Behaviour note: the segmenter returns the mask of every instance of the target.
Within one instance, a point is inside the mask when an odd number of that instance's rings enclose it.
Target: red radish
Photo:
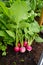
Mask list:
[[[18,43],[18,47],[22,46],[20,45],[22,44]]]
[[[28,46],[26,47],[28,51],[31,51],[32,49],[32,47],[30,46]]]
[[[17,52],[19,52],[19,47],[17,46],[18,47],[14,47],[14,51]]]
[[[26,47],[28,43],[27,41],[24,41],[24,46]]]
[[[25,47],[21,47],[20,50],[21,53],[23,53],[27,50],[26,49]]]

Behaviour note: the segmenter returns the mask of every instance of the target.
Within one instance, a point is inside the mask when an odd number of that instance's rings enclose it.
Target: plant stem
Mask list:
[[[29,40],[28,41],[28,45],[32,45],[33,39]]]
[[[25,30],[25,41],[27,41],[26,35],[27,33]],[[26,29],[26,28],[25,27],[25,29]]]
[[[18,42],[17,39],[18,41],[17,34],[17,28],[16,31],[16,47]]]
[[[23,48],[23,34],[22,36],[21,39],[22,37],[21,41],[21,45]]]
[[[19,22],[17,23],[16,32],[16,47],[17,45],[19,40],[18,39],[18,34]]]

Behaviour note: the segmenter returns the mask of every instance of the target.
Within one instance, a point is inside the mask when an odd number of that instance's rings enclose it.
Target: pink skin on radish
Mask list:
[[[17,52],[19,52],[20,48],[19,50],[19,47],[14,47],[14,51]]]
[[[24,46],[26,47],[28,43],[27,41],[24,41]]]
[[[22,44],[18,43],[18,47],[22,46],[20,45]]]
[[[26,49],[25,47],[21,47],[20,50],[21,53],[23,53],[27,50]]]
[[[28,51],[31,51],[32,49],[32,47],[30,46],[28,46],[26,47]]]

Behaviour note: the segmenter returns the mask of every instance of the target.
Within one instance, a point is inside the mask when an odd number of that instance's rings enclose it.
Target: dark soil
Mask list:
[[[35,64],[33,53],[31,52],[26,51],[25,53],[15,53],[12,48],[13,47],[7,47],[9,48],[9,52],[7,49],[8,53],[7,51],[7,56],[4,57],[0,56],[0,65],[36,65],[36,62]]]
[[[37,64],[40,58],[40,56],[43,50],[43,43],[38,43],[34,42],[32,46],[33,48],[32,52],[35,58],[34,59],[34,60],[36,63]],[[38,34],[41,35],[39,36],[43,38],[43,33]]]
[[[9,46],[8,47],[7,51],[7,55],[2,57],[1,54],[1,50],[0,53],[0,65],[37,65],[38,62],[42,51],[43,51],[43,42],[42,44],[40,43],[41,44],[34,42],[33,41],[33,46],[32,44],[33,50],[30,52],[27,51],[24,53],[23,54],[19,52],[20,53],[15,53],[13,49],[13,47]]]

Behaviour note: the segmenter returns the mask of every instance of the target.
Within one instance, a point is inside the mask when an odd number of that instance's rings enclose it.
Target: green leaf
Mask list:
[[[5,36],[5,32],[1,30],[0,31],[0,36]]]
[[[35,10],[36,6],[36,0],[31,0],[31,6],[32,10]]]
[[[35,36],[35,41],[38,42],[43,42],[43,39],[41,37],[37,36],[36,38]]]
[[[3,13],[9,17],[9,9],[6,7],[4,2],[0,2],[0,5],[2,9]]]
[[[39,24],[35,21],[34,22],[30,24],[29,29],[30,32],[39,33],[40,32],[40,28]]]
[[[4,21],[1,17],[0,19],[0,23],[2,23],[5,28],[7,28],[6,21]]]
[[[11,18],[15,19],[16,23],[18,21],[24,20],[22,19],[27,19],[28,17],[28,8],[30,10],[28,7],[28,3],[27,5],[26,1],[19,1],[21,2],[15,1],[11,7],[10,8],[10,14]]]
[[[37,0],[37,8],[40,9],[43,7],[43,0]]]
[[[9,28],[10,29],[16,29],[17,25],[11,24],[8,23],[7,25]]]
[[[19,27],[22,28],[28,28],[29,27],[29,23],[25,22],[26,21],[22,21],[19,23]]]
[[[1,50],[4,51],[6,50],[6,46],[2,45],[1,49],[2,48]]]
[[[11,4],[13,0],[10,0]]]
[[[0,36],[8,38],[9,37],[7,33],[3,30],[0,30]]]
[[[6,52],[4,51],[2,54],[2,56],[6,56]]]
[[[9,45],[13,45],[14,39],[12,37],[8,36],[9,37],[5,37],[3,41],[4,41],[4,43]]]
[[[41,31],[43,31],[43,25],[40,27]]]
[[[14,32],[10,30],[6,30],[6,31],[10,37],[11,36],[14,40],[15,38],[15,33]]]
[[[0,6],[0,15],[2,12],[2,8]]]
[[[7,34],[7,32],[0,30],[0,36],[3,37],[4,41],[6,39],[8,41],[13,41],[12,37],[9,37],[11,36]]]
[[[30,11],[28,17],[31,18],[32,21],[35,19],[33,18],[37,16],[37,12],[36,14],[32,9],[31,12]],[[29,21],[30,21],[30,20],[29,19]]]
[[[26,28],[25,27],[24,31],[26,34],[33,35],[34,34],[31,30],[30,31],[28,27],[28,29]]]
[[[0,47],[2,44],[2,42],[0,42]]]
[[[34,33],[30,30],[28,31],[29,35],[33,35]]]

